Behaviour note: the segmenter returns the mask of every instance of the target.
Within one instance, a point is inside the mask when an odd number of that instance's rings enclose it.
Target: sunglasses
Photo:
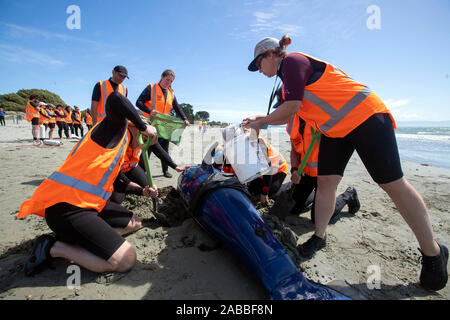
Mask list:
[[[258,70],[260,70],[262,59],[263,61],[264,55],[260,55],[260,58],[259,56],[255,62],[256,67],[257,65]]]

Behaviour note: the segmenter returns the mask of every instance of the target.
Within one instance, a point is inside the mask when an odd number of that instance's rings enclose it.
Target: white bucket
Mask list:
[[[40,125],[42,126],[39,126],[39,138],[41,139],[45,139],[46,134],[46,130],[44,125]]]
[[[241,134],[232,139],[226,141],[224,152],[228,163],[230,163],[236,175],[241,183],[244,184],[270,172],[271,170],[270,161],[268,158],[266,153],[262,151],[257,139],[252,141],[249,134]]]
[[[62,142],[60,141],[46,139],[44,141],[43,139],[43,143],[46,145],[53,146],[58,146],[62,144]]]

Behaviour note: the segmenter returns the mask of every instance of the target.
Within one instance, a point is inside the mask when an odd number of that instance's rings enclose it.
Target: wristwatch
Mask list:
[[[298,168],[296,167],[292,167],[290,171],[291,175],[294,171],[298,171]]]

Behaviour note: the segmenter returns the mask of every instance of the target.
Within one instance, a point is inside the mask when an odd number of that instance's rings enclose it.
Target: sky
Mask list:
[[[0,0],[0,94],[15,92],[21,89],[46,89],[56,93],[69,105],[77,105],[83,110],[90,107],[92,91],[96,81],[108,79],[115,64],[127,66],[130,78],[123,83],[129,88],[129,99],[134,103],[144,88],[150,83],[158,82],[164,69],[172,69],[176,75],[173,87],[178,103],[190,103],[196,111],[209,111],[211,121],[239,122],[248,116],[266,113],[269,99],[275,79],[247,70],[257,42],[266,37],[280,38],[287,33],[293,38],[287,52],[303,52],[338,66],[351,77],[369,87],[383,99],[397,121],[450,120],[450,0],[419,1],[415,0],[282,0],[270,1],[200,0],[134,1],[26,0],[16,1]],[[67,10],[72,4],[79,8],[79,27],[72,10]]]

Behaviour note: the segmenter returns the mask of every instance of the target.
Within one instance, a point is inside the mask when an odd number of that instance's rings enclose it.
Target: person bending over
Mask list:
[[[139,117],[134,107],[128,99],[115,92],[110,95],[106,102],[106,117],[74,146],[63,164],[45,180],[41,184],[35,191],[30,200],[23,202],[17,217],[22,218],[30,214],[34,214],[45,218],[47,224],[56,236],[44,235],[37,239],[30,258],[25,264],[25,275],[33,275],[52,258],[64,258],[94,272],[108,272],[115,271],[124,272],[132,268],[136,260],[136,250],[121,236],[141,228],[141,220],[129,210],[116,203],[109,201],[113,190],[113,183],[116,179],[123,161],[128,141],[127,128],[128,120],[134,123],[140,132],[149,137],[155,142],[157,137],[155,128],[144,123]],[[153,197],[157,190],[151,190]]]

